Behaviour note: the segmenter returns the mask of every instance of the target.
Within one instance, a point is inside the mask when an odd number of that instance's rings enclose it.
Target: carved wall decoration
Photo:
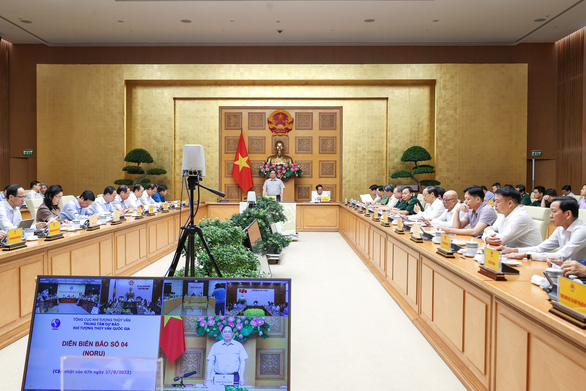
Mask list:
[[[271,150],[270,154],[272,155],[272,154],[276,153],[276,151],[274,147],[276,142],[278,141],[282,141],[284,145],[283,154],[289,154],[289,137],[285,135],[286,136],[281,136],[273,135],[272,137]]]
[[[259,171],[260,165],[265,162],[262,160],[250,160],[250,164],[253,178],[260,178]]]
[[[237,184],[226,184],[225,189],[226,198],[230,200],[239,200],[241,195],[241,189],[239,185]]]
[[[280,135],[285,135],[292,130],[294,121],[289,112],[282,110],[276,110],[270,114],[267,120],[268,125],[270,130],[275,134]]]
[[[322,130],[336,130],[337,122],[337,120],[336,113],[326,113],[320,112],[319,115],[319,129]]]
[[[295,128],[298,130],[313,130],[313,113],[311,112],[297,112],[295,115]]]
[[[295,185],[296,195],[296,197],[297,201],[302,202],[307,202],[311,200],[311,185]]]
[[[261,184],[254,184],[249,191],[254,191],[257,196],[258,197],[262,196],[262,189],[263,185]]]
[[[332,160],[320,160],[319,163],[319,177],[322,178],[335,178],[336,176],[336,161]]]
[[[336,185],[334,184],[322,184],[324,191],[330,191],[330,200],[332,201],[336,201]]]
[[[250,136],[248,137],[248,141],[247,150],[249,155],[252,154],[266,154],[266,150],[265,146],[266,142],[266,138],[263,136]]]
[[[312,173],[313,167],[313,161],[309,160],[299,160],[297,162],[303,172],[303,178],[311,178],[313,177]]]
[[[232,161],[225,161],[225,177],[229,178],[232,177],[232,172],[234,164],[234,162]]]
[[[283,338],[286,336],[285,329],[288,321],[288,317],[273,316],[269,316],[264,318],[265,322],[270,325],[270,330],[267,334],[272,338]]]
[[[238,130],[242,129],[242,113],[240,112],[226,112],[225,115],[225,129],[228,130]]]
[[[285,349],[257,349],[256,354],[256,378],[259,380],[267,380],[271,379],[278,380],[285,380]]]
[[[226,137],[225,138],[225,142],[224,153],[229,154],[235,154],[237,150],[239,140],[239,136],[228,136]]]
[[[204,369],[205,352],[203,348],[187,348],[183,355],[179,357],[176,363],[175,368],[175,377],[182,376],[184,373],[196,371],[198,372],[194,375],[190,376],[189,379],[185,379],[186,381],[193,380],[204,380]]]
[[[248,115],[248,130],[264,130],[265,128],[266,121],[266,117],[265,113],[261,112],[256,113],[252,112],[251,111]]]
[[[197,318],[195,317],[184,316],[183,318],[182,316],[184,328],[184,334],[187,335],[196,335],[196,330],[197,326],[196,322]]]
[[[311,136],[302,136],[298,137],[295,137],[295,153],[298,154],[312,154],[312,149],[313,137]]]
[[[320,135],[319,140],[319,150],[320,154],[336,154],[337,149],[336,146],[336,141],[337,141],[336,137],[321,137]]]

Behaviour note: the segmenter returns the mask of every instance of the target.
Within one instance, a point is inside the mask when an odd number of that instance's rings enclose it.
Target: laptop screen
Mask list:
[[[240,384],[240,377],[248,389],[286,389],[290,387],[289,363],[290,359],[290,279],[232,279],[38,276],[23,383],[23,390],[61,390],[62,381],[66,390],[124,390],[169,389],[183,384],[189,387]],[[230,359],[221,353],[230,349]]]
[[[22,228],[24,229],[29,228],[31,227],[33,223],[33,219],[24,219],[26,220],[21,220],[21,221],[18,228]]]

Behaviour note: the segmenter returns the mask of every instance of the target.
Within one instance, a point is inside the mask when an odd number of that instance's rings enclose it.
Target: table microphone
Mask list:
[[[194,371],[186,373],[182,376],[173,378],[175,379],[173,380],[176,381],[177,381],[183,378],[189,377],[193,375],[197,374],[197,371]]]

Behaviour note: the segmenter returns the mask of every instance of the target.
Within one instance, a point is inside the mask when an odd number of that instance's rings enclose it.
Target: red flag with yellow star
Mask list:
[[[241,131],[240,137],[237,149],[235,156],[232,174],[233,177],[240,186],[245,193],[251,188],[253,184],[251,167],[250,166],[250,160],[249,160],[243,136],[243,132]]]
[[[182,318],[179,316],[163,316],[160,335],[160,346],[169,361],[173,362],[184,353],[186,349],[185,342],[183,322]]]

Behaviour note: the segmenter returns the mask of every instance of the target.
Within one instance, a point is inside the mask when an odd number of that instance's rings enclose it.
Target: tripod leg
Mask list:
[[[218,277],[223,277],[217,264],[205,239],[203,235],[203,232],[199,226],[195,225],[194,224],[193,228],[198,234],[210,259],[213,265]]]
[[[192,232],[190,232],[187,241],[187,253],[185,271],[185,277],[194,277],[195,273],[195,245],[194,241],[195,239]],[[192,230],[192,227],[190,225],[189,230]]]
[[[183,250],[185,247],[185,242],[189,234],[187,229],[184,229],[183,233],[182,233],[176,250],[173,259],[169,268],[166,274],[169,277],[173,277],[175,273],[177,266]],[[187,266],[187,261],[186,263],[186,268]]]

